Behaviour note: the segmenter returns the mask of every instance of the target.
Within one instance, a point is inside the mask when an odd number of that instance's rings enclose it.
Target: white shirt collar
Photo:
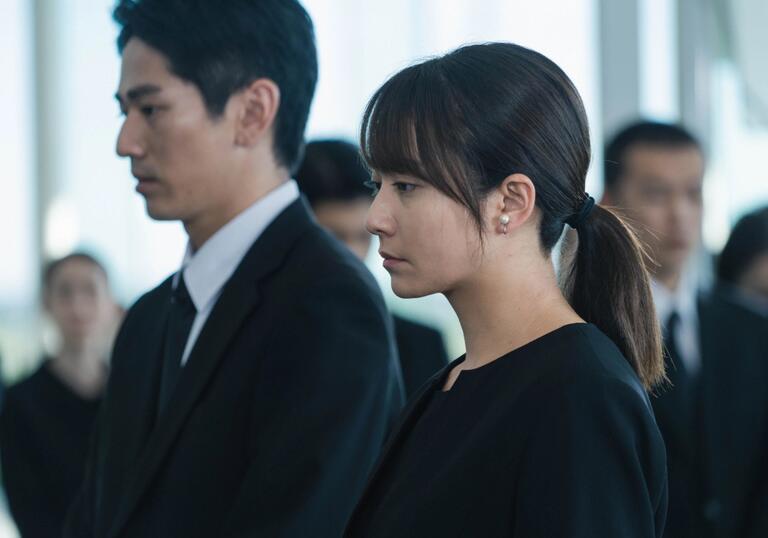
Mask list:
[[[675,344],[686,368],[691,375],[696,375],[701,365],[701,352],[700,348],[697,303],[698,291],[696,275],[685,272],[676,290],[672,291],[654,279],[651,280],[651,290],[658,319],[663,329],[673,311],[678,313],[680,322],[675,335]]]
[[[188,243],[180,271],[174,277],[173,283],[174,289],[182,272],[191,298],[198,312],[204,312],[218,296],[223,286],[232,275],[251,246],[278,215],[299,197],[299,190],[295,180],[290,180],[275,189],[243,211],[217,231],[197,251],[193,251],[192,246]]]
[[[673,311],[677,312],[681,319],[689,319],[697,317],[697,288],[691,277],[684,274],[681,278],[680,282],[676,290],[671,290],[659,282],[655,279],[651,278],[651,289],[658,319],[662,325],[666,322]]]

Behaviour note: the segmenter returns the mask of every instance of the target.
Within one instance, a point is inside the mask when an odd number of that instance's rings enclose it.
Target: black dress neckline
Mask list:
[[[475,368],[461,370],[451,388],[447,390],[443,390],[446,381],[452,370],[466,359],[466,353],[462,355],[447,365],[436,385],[436,392],[444,395],[453,391],[458,385],[463,376],[465,381],[474,376],[479,375],[484,375],[490,371],[499,368],[516,359],[520,355],[529,353],[542,345],[546,345],[550,340],[572,330],[595,326],[585,322],[575,322],[563,325],[511,350],[487,363]]]

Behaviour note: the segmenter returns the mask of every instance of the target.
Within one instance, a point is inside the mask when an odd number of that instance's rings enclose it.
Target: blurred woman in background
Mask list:
[[[60,536],[66,512],[82,481],[89,437],[97,414],[108,371],[106,359],[118,319],[118,309],[111,295],[105,267],[91,255],[78,252],[52,262],[45,268],[43,276],[43,297],[45,310],[57,329],[58,343],[56,351],[44,359],[40,367],[30,376],[8,389],[0,418],[0,460],[2,464],[2,474],[11,513],[23,538],[46,538]]]

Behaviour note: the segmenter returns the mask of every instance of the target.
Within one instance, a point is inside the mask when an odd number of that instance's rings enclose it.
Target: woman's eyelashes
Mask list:
[[[409,193],[413,191],[417,186],[417,185],[411,183],[403,182],[393,182],[392,185],[398,193],[403,194]],[[365,182],[365,186],[371,189],[371,193],[374,197],[378,194],[382,187],[382,183],[376,181],[370,180]]]
[[[410,183],[400,182],[395,182],[397,183],[393,183],[393,185],[397,190],[398,192],[403,193],[408,193],[413,191],[416,187],[416,185]]]

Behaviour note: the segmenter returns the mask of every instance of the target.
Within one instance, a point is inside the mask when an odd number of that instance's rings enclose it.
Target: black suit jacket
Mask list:
[[[171,278],[141,298],[128,313],[115,344],[111,374],[83,492],[70,512],[68,536],[79,537],[318,537],[339,537],[393,420],[402,406],[402,391],[391,322],[374,279],[351,254],[314,223],[302,199],[283,211],[256,241],[225,286],[193,348],[164,415],[154,422],[165,324],[171,292]]]
[[[701,369],[693,385],[686,389],[682,381],[673,387],[663,390],[653,399],[654,410],[668,450],[670,499],[666,538],[765,538],[768,534],[768,388],[768,320],[736,303],[719,291],[699,298]],[[673,380],[678,374],[672,370],[669,375]]]
[[[448,361],[441,334],[437,331],[427,326],[395,315],[394,320],[396,340],[405,390],[406,398],[410,399],[423,384],[433,375],[445,367]]]

